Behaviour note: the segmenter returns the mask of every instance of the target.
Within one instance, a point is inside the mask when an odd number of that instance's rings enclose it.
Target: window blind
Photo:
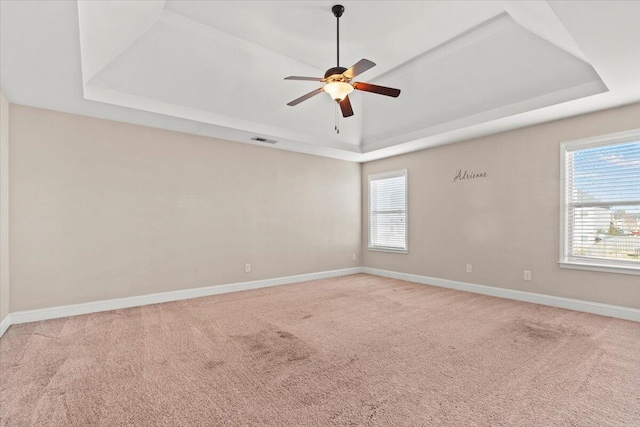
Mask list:
[[[399,171],[369,176],[369,226],[369,247],[373,249],[407,251],[407,172]]]
[[[589,260],[612,265],[636,265],[640,268],[640,140],[621,143],[570,147],[566,149],[565,158],[565,260]]]

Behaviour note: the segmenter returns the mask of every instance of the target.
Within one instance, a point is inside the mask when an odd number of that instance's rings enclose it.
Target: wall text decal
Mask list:
[[[488,177],[486,172],[478,173],[473,172],[469,172],[466,170],[462,171],[461,169],[458,169],[455,176],[453,180],[454,184],[456,181],[463,180],[480,178],[484,178]]]

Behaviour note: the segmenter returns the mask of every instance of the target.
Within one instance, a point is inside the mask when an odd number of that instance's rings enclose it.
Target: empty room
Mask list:
[[[351,1],[61,0],[0,0],[0,426],[640,426],[640,1]]]

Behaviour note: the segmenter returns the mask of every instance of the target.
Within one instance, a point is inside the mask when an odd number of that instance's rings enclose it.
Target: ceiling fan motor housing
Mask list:
[[[347,68],[341,67],[334,67],[329,69],[325,72],[324,77],[325,79],[329,80],[331,76],[335,76],[336,77],[330,80],[341,81],[345,81],[345,77],[341,75],[347,70]]]

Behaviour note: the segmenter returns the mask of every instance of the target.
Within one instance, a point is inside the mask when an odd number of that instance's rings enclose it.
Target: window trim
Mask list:
[[[560,147],[560,248],[558,264],[560,268],[584,270],[635,275],[640,275],[640,265],[634,265],[634,261],[616,260],[610,260],[599,258],[572,256],[567,253],[569,246],[567,233],[568,227],[566,189],[566,155],[568,151],[612,145],[640,140],[640,128],[617,133],[563,142]]]
[[[367,248],[370,251],[403,254],[408,254],[409,250],[409,230],[408,207],[408,195],[409,191],[408,184],[408,168],[368,175],[367,184],[367,195],[368,199],[367,218],[368,229],[367,232],[368,241]],[[371,241],[371,181],[386,178],[397,177],[399,176],[404,176],[405,182],[405,248],[403,249],[392,248],[377,246],[372,246]]]

